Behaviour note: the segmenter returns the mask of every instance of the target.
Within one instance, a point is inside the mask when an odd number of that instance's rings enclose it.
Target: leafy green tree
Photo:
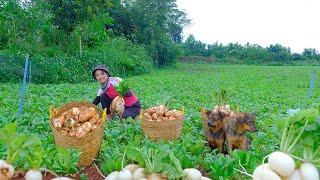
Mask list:
[[[207,56],[206,53],[206,44],[205,44],[200,41],[195,40],[195,38],[192,34],[190,35],[189,35],[184,44],[185,44],[185,48],[188,49],[185,51],[185,55],[190,56]]]
[[[156,66],[162,66],[174,62],[178,55],[179,51],[175,50],[177,46],[173,42],[180,42],[182,38],[182,30],[190,21],[186,18],[186,14],[182,11],[178,10],[175,0],[138,0],[134,1],[132,0],[130,1],[126,1],[124,6],[128,9],[132,16],[132,20],[135,28],[135,42],[145,45],[147,49],[150,54],[154,59]],[[173,58],[175,59],[168,59]]]
[[[308,59],[311,59],[320,60],[320,55],[316,49],[312,48],[306,48],[302,53],[302,55]]]
[[[59,28],[60,29],[68,33],[71,33],[77,25],[83,22],[94,19],[95,17],[101,15],[99,14],[104,14],[109,7],[112,6],[112,3],[106,0],[97,1],[95,0],[88,0],[84,1],[80,0],[50,0],[51,7],[51,11],[53,14],[53,21],[54,25],[58,26]]]

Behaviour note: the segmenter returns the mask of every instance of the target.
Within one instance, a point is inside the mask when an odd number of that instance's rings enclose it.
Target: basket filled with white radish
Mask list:
[[[154,107],[152,107],[142,111],[141,116],[140,114],[141,126],[143,131],[148,138],[154,140],[163,140],[161,139],[169,140],[173,140],[179,138],[181,134],[183,121],[184,117],[184,112],[176,109],[170,110],[166,107],[162,105]]]
[[[281,121],[280,125],[279,125],[282,130],[280,145],[278,150],[265,157],[261,165],[255,169],[252,175],[247,173],[245,169],[241,170],[236,170],[251,177],[256,180],[319,180],[319,170],[316,168],[320,168],[320,106],[314,106],[314,107],[296,112],[288,117],[285,121]],[[267,158],[268,162],[264,162]]]
[[[87,166],[91,165],[93,161],[96,157],[99,151],[103,135],[103,128],[104,122],[106,118],[105,111],[106,110],[102,111],[96,106],[89,102],[72,102],[62,106],[58,108],[51,108],[50,113],[50,125],[54,136],[55,142],[59,147],[67,148],[69,147],[73,148],[80,149],[81,153],[80,157],[79,166]]]

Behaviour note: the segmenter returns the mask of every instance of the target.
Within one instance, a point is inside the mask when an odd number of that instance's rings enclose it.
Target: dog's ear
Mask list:
[[[200,113],[204,115],[208,115],[207,116],[211,114],[211,111],[204,109],[206,108],[201,108]]]
[[[253,112],[252,115],[252,120],[254,121],[256,118],[258,113],[257,112]]]
[[[201,116],[206,119],[208,118],[207,112],[208,112],[206,109],[202,108],[201,107],[200,112]]]
[[[211,112],[213,111],[209,110],[206,112],[207,116],[209,116],[213,113]]]
[[[206,114],[207,112],[207,110],[203,108],[201,108],[200,111],[201,114]]]
[[[212,112],[210,111],[212,110],[207,110],[203,108],[201,108],[200,112],[202,116],[207,117],[209,117]]]
[[[243,112],[239,112],[237,115],[236,120],[241,123],[244,123],[245,121],[245,114]]]

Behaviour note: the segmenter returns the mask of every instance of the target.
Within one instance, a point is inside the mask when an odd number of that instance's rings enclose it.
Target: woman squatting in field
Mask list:
[[[108,119],[112,119],[112,115],[110,107],[112,102],[119,94],[116,89],[116,87],[122,80],[121,78],[117,77],[111,77],[111,76],[107,68],[103,65],[97,65],[92,72],[92,74],[93,78],[98,81],[101,85],[101,87],[98,91],[96,98],[94,99],[92,103],[96,105],[100,104],[101,103],[103,109],[107,107],[107,111]],[[123,97],[124,101],[124,108],[123,112],[119,115],[123,118],[127,118],[130,117],[134,118],[138,116],[140,112],[141,108],[141,106],[137,96],[136,96],[132,90],[128,90],[124,95]]]

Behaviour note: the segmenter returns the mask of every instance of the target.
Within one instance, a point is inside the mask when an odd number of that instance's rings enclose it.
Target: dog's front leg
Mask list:
[[[222,143],[221,141],[221,139],[218,143],[217,141],[217,146],[219,150],[219,153],[222,153],[223,151],[224,140]]]
[[[248,150],[248,141],[246,137],[245,137],[241,144],[240,145],[239,149],[242,150]]]
[[[232,144],[231,139],[230,140],[227,136],[226,140],[227,138],[227,146],[228,154],[231,155],[233,150],[233,148]]]

